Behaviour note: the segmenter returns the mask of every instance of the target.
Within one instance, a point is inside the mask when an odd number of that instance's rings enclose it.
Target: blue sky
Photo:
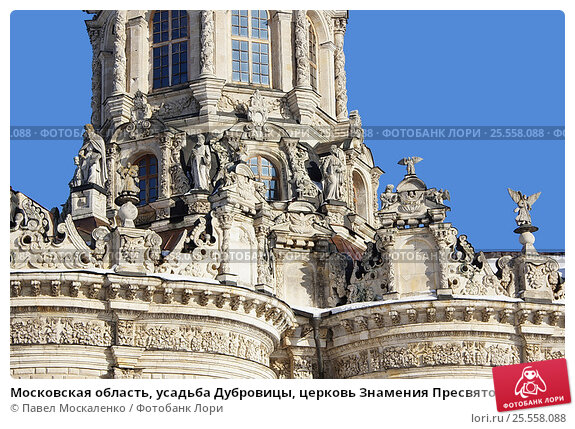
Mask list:
[[[564,17],[561,12],[547,11],[351,11],[345,43],[349,110],[359,109],[364,126],[437,125],[531,126],[564,124]],[[533,223],[540,228],[535,245],[538,249],[563,249],[565,244],[564,141],[370,141],[366,143],[372,149],[376,163],[387,173],[381,178],[380,192],[389,183],[398,184],[406,170],[396,162],[404,156],[417,155],[425,159],[415,167],[417,172],[429,187],[448,188],[452,198],[448,219],[479,249],[518,249],[512,202],[507,193],[507,187],[530,193],[543,191],[532,212]],[[11,82],[11,125],[81,126],[90,120],[91,49],[83,21],[89,16],[80,11],[15,11],[11,17]],[[73,159],[81,141],[32,141],[12,140],[10,184],[49,208],[64,203],[68,194],[68,183],[74,171]]]

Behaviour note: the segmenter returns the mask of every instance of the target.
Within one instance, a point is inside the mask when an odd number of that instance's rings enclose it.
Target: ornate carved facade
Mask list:
[[[501,256],[495,261],[475,249],[446,219],[449,191],[428,187],[415,173],[418,156],[401,159],[408,173],[396,187],[389,185],[377,196],[381,174],[366,144],[358,111],[348,112],[343,46],[347,19],[346,11],[281,11],[92,11],[87,26],[93,51],[92,118],[79,151],[68,201],[61,210],[49,210],[19,192],[11,190],[10,260],[11,268],[11,366],[15,377],[91,377],[114,378],[194,377],[228,378],[487,377],[493,366],[560,357],[564,352],[564,281],[556,260],[536,252],[529,212],[534,201],[525,199],[517,229],[523,251]]]

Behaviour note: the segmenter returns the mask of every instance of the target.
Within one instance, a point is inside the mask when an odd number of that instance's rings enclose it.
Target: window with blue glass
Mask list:
[[[140,200],[139,205],[144,205],[157,200],[158,194],[158,176],[157,172],[158,164],[157,159],[154,155],[148,154],[135,161],[139,168],[139,186],[140,190],[139,197]]]
[[[231,15],[232,19],[232,82],[249,83],[270,86],[270,49],[268,19],[268,13],[264,10],[233,10]]]
[[[266,198],[268,201],[279,200],[278,177],[275,168],[271,161],[261,156],[256,156],[249,159],[248,163],[257,180],[258,180],[264,183],[266,192]]]
[[[188,68],[189,22],[187,11],[155,11],[152,20],[152,50],[153,72],[153,88],[156,89],[184,83],[188,81]]]

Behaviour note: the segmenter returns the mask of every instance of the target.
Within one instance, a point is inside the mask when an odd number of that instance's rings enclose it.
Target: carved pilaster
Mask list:
[[[159,199],[169,198],[171,195],[170,170],[172,157],[171,148],[171,136],[167,135],[163,135],[159,137],[160,142],[161,156],[159,184],[160,185],[159,194]]]
[[[397,285],[395,269],[395,265],[392,257],[396,239],[397,230],[392,228],[390,229],[381,229],[376,232],[376,244],[377,248],[381,253],[384,265],[382,269],[387,273],[388,282],[387,287],[387,296],[383,299],[396,299],[400,297],[397,289]]]
[[[294,10],[295,20],[295,48],[296,70],[296,86],[308,88],[310,87],[310,78],[309,49],[309,24],[305,10]]]
[[[271,265],[271,251],[268,244],[268,236],[270,229],[270,219],[266,216],[261,216],[256,221],[255,230],[258,248],[257,249],[257,279],[256,290],[263,290],[272,293],[274,292],[272,283],[273,283],[273,273]]]
[[[102,65],[99,56],[100,56],[101,28],[89,28],[88,31],[93,53],[92,60],[92,92],[91,105],[92,111],[91,122],[97,130],[101,124],[101,108],[100,110],[102,95],[101,97],[102,79]]]
[[[149,35],[150,33],[147,20],[141,15],[131,18],[127,23],[127,28],[129,45],[126,50],[130,53],[130,60],[127,66],[127,73],[129,77],[127,90],[132,94],[139,90],[144,93],[148,93],[149,87],[148,65],[149,63]],[[140,11],[142,14],[144,11]]]
[[[215,213],[220,225],[222,233],[222,237],[220,246],[221,256],[221,262],[218,276],[215,278],[223,282],[235,283],[237,275],[231,273],[230,258],[230,231],[235,217],[235,213],[224,209],[222,210],[217,210]]]
[[[343,50],[344,38],[347,22],[347,18],[334,18],[334,42],[336,48],[334,54],[335,86],[336,110],[336,116],[338,121],[346,120],[348,116],[347,103],[346,75],[345,68],[345,55]]]
[[[434,236],[438,249],[438,258],[440,270],[439,275],[439,288],[437,288],[442,290],[438,293],[438,297],[440,293],[443,297],[451,295],[451,292],[448,280],[449,269],[448,258],[452,247],[456,239],[456,232],[449,223],[439,223],[437,224],[431,224],[429,227]]]
[[[112,94],[120,94],[126,92],[126,43],[126,10],[118,10],[116,13],[114,25],[114,31],[115,35],[113,49],[114,60],[113,79],[113,87]]]
[[[214,18],[212,10],[201,10],[201,42],[200,63],[201,75],[214,75]]]
[[[276,282],[276,296],[280,299],[285,299],[284,282],[284,261],[288,253],[288,252],[284,250],[274,249],[275,264]]]
[[[371,169],[371,183],[372,187],[373,209],[374,214],[379,210],[378,203],[378,195],[379,179],[384,173],[379,167],[375,167]]]
[[[105,187],[108,191],[107,200],[106,206],[108,210],[114,209],[115,205],[114,201],[116,196],[118,192],[117,187],[117,176],[116,172],[118,168],[119,151],[118,144],[112,143],[106,146],[106,166],[109,173]]]

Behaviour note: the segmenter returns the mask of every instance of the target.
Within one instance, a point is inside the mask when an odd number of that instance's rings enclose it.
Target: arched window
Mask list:
[[[139,185],[140,191],[139,196],[140,200],[139,205],[144,205],[157,200],[158,194],[158,178],[157,169],[158,165],[157,158],[153,155],[149,154],[142,157],[135,162],[139,167]]]
[[[315,32],[315,29],[311,21],[308,16],[309,30],[308,29],[309,37],[309,51],[308,58],[309,56],[310,79],[310,83],[313,89],[317,91],[318,69],[317,41],[317,36]]]
[[[269,201],[278,200],[279,198],[278,179],[275,167],[269,160],[261,156],[256,156],[248,159],[248,164],[256,177],[256,179],[261,181],[265,184],[266,194],[266,199]]]
[[[232,81],[235,82],[256,84],[270,86],[270,50],[268,20],[268,13],[264,10],[255,10],[251,11],[243,10],[232,10]]]
[[[153,76],[153,88],[156,89],[184,83],[188,81],[188,67],[189,21],[187,11],[162,11],[154,11],[152,22],[151,34],[152,42]]]

